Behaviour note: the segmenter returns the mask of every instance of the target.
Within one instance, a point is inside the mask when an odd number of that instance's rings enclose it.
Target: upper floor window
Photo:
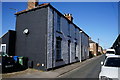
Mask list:
[[[61,16],[59,15],[57,15],[57,31],[61,31]]]
[[[68,23],[68,34],[70,37],[70,23]]]
[[[75,40],[77,36],[77,28],[75,28]]]

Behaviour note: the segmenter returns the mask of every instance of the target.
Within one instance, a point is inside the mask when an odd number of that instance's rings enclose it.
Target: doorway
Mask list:
[[[68,41],[68,63],[70,63],[70,45],[71,41],[69,39]]]

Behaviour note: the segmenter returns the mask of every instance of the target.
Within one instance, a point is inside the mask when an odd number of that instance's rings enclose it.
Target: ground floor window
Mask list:
[[[71,41],[69,39],[68,41],[68,61],[70,64],[70,45]]]
[[[75,58],[77,58],[77,43],[75,41]]]
[[[61,60],[62,59],[61,50],[61,44],[62,38],[58,37],[56,39],[56,60]]]

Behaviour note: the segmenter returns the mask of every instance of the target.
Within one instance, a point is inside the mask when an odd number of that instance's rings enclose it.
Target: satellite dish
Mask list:
[[[29,30],[27,29],[26,28],[23,32],[23,34],[28,35],[29,34]]]

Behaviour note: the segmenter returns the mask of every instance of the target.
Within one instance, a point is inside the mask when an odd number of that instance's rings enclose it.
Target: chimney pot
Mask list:
[[[71,14],[67,13],[69,14],[64,14],[64,16],[68,19],[73,22],[73,19],[72,14]]]
[[[28,9],[31,9],[36,7],[37,5],[38,7],[38,0],[28,0]]]

